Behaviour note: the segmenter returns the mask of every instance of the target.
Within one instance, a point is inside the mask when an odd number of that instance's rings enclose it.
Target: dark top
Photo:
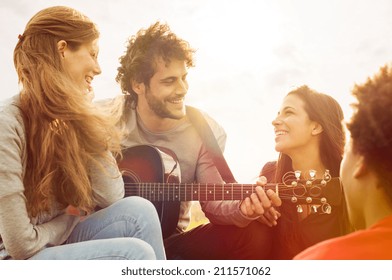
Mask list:
[[[278,210],[282,215],[278,221],[278,225],[271,229],[271,241],[273,245],[271,252],[271,259],[291,259],[297,254],[308,247],[324,240],[343,235],[347,232],[347,214],[341,186],[337,186],[336,191],[340,193],[341,201],[340,205],[333,205],[332,210],[330,214],[326,214],[321,211],[309,214],[305,219],[300,220],[297,211],[296,204],[286,200],[282,200],[282,205]],[[262,169],[261,174],[267,178],[268,182],[275,182],[276,161],[266,163]]]

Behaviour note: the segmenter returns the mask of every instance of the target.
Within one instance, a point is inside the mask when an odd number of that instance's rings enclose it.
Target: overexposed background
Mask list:
[[[274,137],[271,122],[278,110],[282,99],[292,88],[305,84],[318,91],[330,94],[339,101],[349,117],[350,91],[356,81],[360,83],[377,71],[379,67],[392,61],[392,0],[243,0],[239,1],[223,0],[166,0],[82,0],[57,1],[53,0],[3,0],[0,4],[0,83],[1,87],[0,100],[18,93],[17,79],[13,64],[13,51],[19,34],[23,32],[26,23],[40,9],[55,5],[66,5],[80,10],[97,23],[101,31],[99,59],[103,73],[94,80],[96,99],[106,98],[121,93],[115,79],[119,57],[123,54],[127,38],[158,20],[168,23],[176,34],[188,41],[196,50],[196,67],[190,70],[189,77],[190,89],[187,96],[187,103],[206,111],[223,125],[228,135],[225,155],[238,181],[242,183],[253,182],[263,164],[267,161],[275,159],[277,155],[274,149]]]

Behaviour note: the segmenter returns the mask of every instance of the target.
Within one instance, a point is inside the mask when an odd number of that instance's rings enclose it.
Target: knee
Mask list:
[[[135,196],[129,196],[131,197],[126,197],[117,202],[119,208],[125,212],[130,209],[134,211],[141,212],[145,212],[149,213],[152,212],[156,212],[156,210],[153,204],[148,200],[141,197]]]
[[[117,249],[119,253],[117,254],[123,255],[125,259],[144,260],[156,260],[156,257],[155,252],[151,245],[144,241],[140,239],[136,238],[121,238],[117,239],[114,240],[116,240],[116,244],[118,247]]]
[[[117,213],[132,215],[134,218],[138,217],[143,220],[155,220],[159,221],[157,212],[155,207],[150,201],[138,196],[129,196],[131,197],[126,197],[122,199],[116,203],[116,208]]]

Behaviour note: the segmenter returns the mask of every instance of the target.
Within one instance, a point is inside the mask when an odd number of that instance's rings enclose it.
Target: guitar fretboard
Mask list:
[[[143,197],[151,201],[203,201],[226,200],[241,200],[251,195],[255,190],[256,184],[206,184],[166,183],[132,183],[130,184],[126,184],[125,189],[126,195],[135,195]],[[275,189],[275,184],[270,184],[264,187],[264,189],[272,188]]]
[[[234,200],[242,200],[254,193],[257,186],[256,184],[249,184],[231,183],[227,184],[195,183],[150,183],[143,182],[139,183],[125,183],[125,196],[139,196],[147,199],[151,201],[166,201],[170,202],[187,201],[211,201]],[[311,187],[302,182],[296,186],[283,184],[269,183],[263,186],[264,190],[272,189],[277,193],[282,200],[291,200],[294,196],[300,202],[310,203],[306,200],[311,198],[315,201],[319,200],[323,197],[327,197],[330,204],[339,205],[341,200],[340,183],[339,178],[334,178],[326,185],[321,184],[319,179],[313,181]]]

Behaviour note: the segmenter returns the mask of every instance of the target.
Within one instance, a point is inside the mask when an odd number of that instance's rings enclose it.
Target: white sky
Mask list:
[[[223,125],[228,135],[225,155],[238,181],[244,183],[252,182],[265,162],[276,159],[273,130],[271,123],[279,108],[282,98],[293,88],[305,84],[318,91],[330,94],[338,100],[349,117],[350,88],[357,82],[362,83],[369,75],[373,75],[381,65],[391,62],[392,54],[392,1],[386,0],[258,0],[224,1],[196,0],[192,1],[180,0],[165,1],[155,0],[75,0],[65,1],[43,0],[3,0],[0,4],[0,83],[1,87],[0,100],[17,94],[17,79],[13,64],[13,52],[18,34],[23,32],[26,23],[39,9],[55,5],[66,5],[80,10],[97,23],[101,31],[99,59],[103,73],[93,81],[97,100],[121,93],[115,81],[118,58],[125,50],[125,43],[127,38],[158,20],[168,23],[174,32],[186,40],[196,49],[196,67],[190,70],[189,77],[190,88],[187,98],[187,103],[205,110]]]

